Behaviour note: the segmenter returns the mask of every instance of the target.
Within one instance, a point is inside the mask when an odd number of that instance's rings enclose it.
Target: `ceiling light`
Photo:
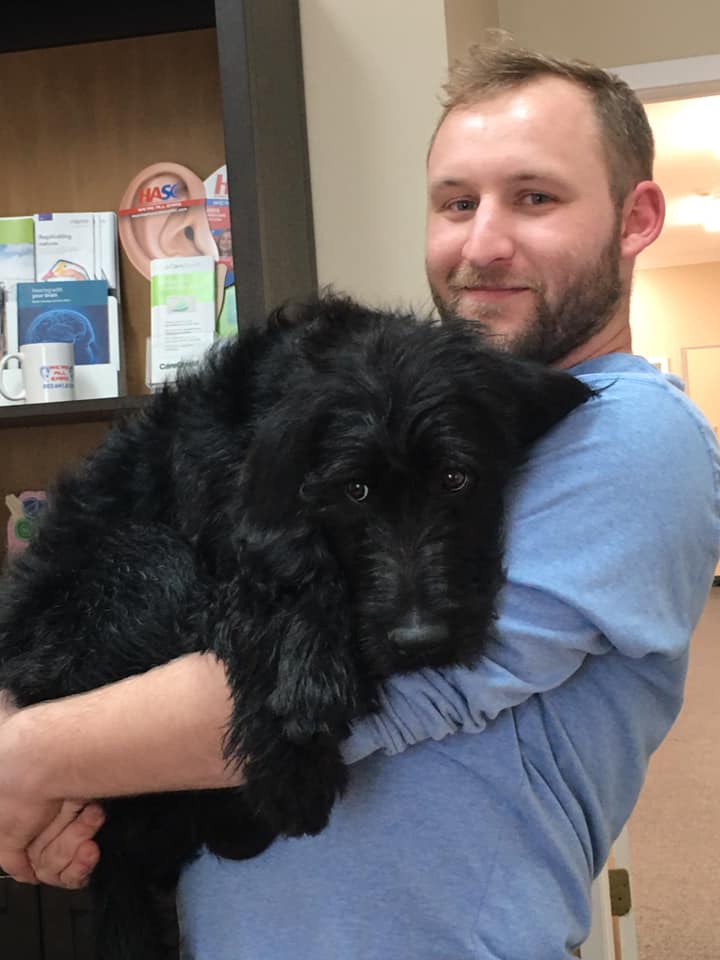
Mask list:
[[[708,232],[720,232],[720,196],[715,196],[708,198],[707,208],[704,219],[702,223],[703,228]]]
[[[667,221],[670,226],[700,226],[708,232],[720,232],[720,193],[697,193],[672,200],[668,203],[667,214]]]
[[[718,131],[718,122],[720,118],[720,96],[713,96],[689,99],[673,103],[664,132],[664,141],[675,149],[681,149],[685,152],[711,152],[720,155],[720,135]]]

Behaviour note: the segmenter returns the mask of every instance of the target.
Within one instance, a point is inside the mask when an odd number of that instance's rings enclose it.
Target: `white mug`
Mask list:
[[[0,362],[0,394],[9,400],[31,403],[55,402],[75,399],[74,378],[74,348],[72,343],[62,342],[34,343],[21,345],[18,352],[5,354]],[[12,358],[18,360],[21,366],[21,378],[24,385],[18,392],[12,393],[3,384],[8,372],[7,364]]]

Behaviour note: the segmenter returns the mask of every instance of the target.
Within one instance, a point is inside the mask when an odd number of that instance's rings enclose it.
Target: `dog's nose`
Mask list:
[[[426,648],[437,647],[446,641],[448,637],[448,630],[446,625],[436,622],[423,619],[417,612],[415,610],[401,620],[396,627],[389,632],[389,639],[396,647],[410,651],[418,651]]]

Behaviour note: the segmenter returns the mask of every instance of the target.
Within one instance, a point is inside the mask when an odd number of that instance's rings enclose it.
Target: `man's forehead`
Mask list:
[[[509,113],[519,120],[525,118],[545,104],[552,110],[559,102],[565,106],[574,105],[579,111],[592,113],[592,98],[590,92],[575,81],[560,76],[548,75],[533,78],[490,89],[485,93],[479,92],[476,98],[471,98],[451,109],[451,113],[464,110],[479,111],[484,109],[488,111],[501,110]]]
[[[503,179],[508,185],[520,187],[524,185],[543,184],[547,186],[563,186],[566,179],[555,169],[548,165],[537,164],[532,166],[520,166],[517,170],[508,167],[504,169]],[[469,186],[470,177],[456,176],[441,176],[431,177],[428,184],[430,190],[441,193],[446,190],[452,191]]]
[[[550,131],[564,120],[580,121],[588,130],[597,131],[597,123],[590,93],[575,83],[559,77],[544,77],[492,92],[452,108],[439,126],[436,135],[436,141],[449,128],[462,127],[466,134],[479,136],[501,123],[519,130],[531,130],[538,125],[543,126],[551,120]]]
[[[595,154],[595,160],[605,163],[599,128],[590,95],[577,85],[559,78],[551,77],[499,92],[470,104],[463,104],[452,109],[440,125],[428,155],[428,166],[431,183],[445,181],[449,187],[453,179],[462,179],[463,157],[469,162],[481,162],[485,159],[505,162],[507,174],[521,181],[560,173],[556,165],[564,157],[572,165]],[[521,150],[526,143],[529,155],[523,156]],[[449,168],[446,161],[450,159],[454,162]]]

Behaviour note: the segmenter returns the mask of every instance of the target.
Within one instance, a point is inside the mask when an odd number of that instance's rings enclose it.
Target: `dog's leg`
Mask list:
[[[334,802],[343,792],[347,782],[347,773],[341,757],[336,738],[320,733],[301,744],[291,742],[282,735],[280,726],[267,717],[259,720],[257,737],[250,731],[249,744],[265,741],[265,749],[250,746],[257,751],[250,754],[243,768],[245,779],[244,791],[249,808],[260,818],[266,821],[277,833],[287,836],[296,836],[319,833],[327,825]],[[275,737],[267,736],[274,726],[277,732]]]
[[[175,892],[180,871],[196,857],[201,847],[204,816],[202,793],[181,792],[105,800],[107,819],[97,837],[101,852],[99,863],[92,875],[90,887],[95,903],[94,917],[98,960],[177,960],[179,938],[174,903]]]
[[[194,795],[195,809],[194,819],[198,832],[199,843],[204,843],[210,851],[221,857],[237,860],[248,859],[259,855],[276,839],[277,833],[266,820],[252,814],[244,788],[212,791],[199,791]]]
[[[346,609],[342,593],[308,589],[301,596],[273,594],[271,603],[258,601],[252,581],[246,577],[221,586],[217,597],[218,615],[212,648],[224,662],[233,698],[233,713],[225,744],[227,758],[238,763],[244,774],[246,799],[253,813],[268,821],[273,830],[286,835],[316,833],[326,825],[334,800],[345,788],[346,774],[339,747],[357,713],[358,689],[355,660],[350,649]]]
[[[143,878],[134,874],[129,862],[113,844],[108,844],[95,870],[91,884],[94,901],[94,918],[97,960],[167,960],[167,950],[163,948],[161,932],[162,928],[157,911],[155,898],[150,887]]]

